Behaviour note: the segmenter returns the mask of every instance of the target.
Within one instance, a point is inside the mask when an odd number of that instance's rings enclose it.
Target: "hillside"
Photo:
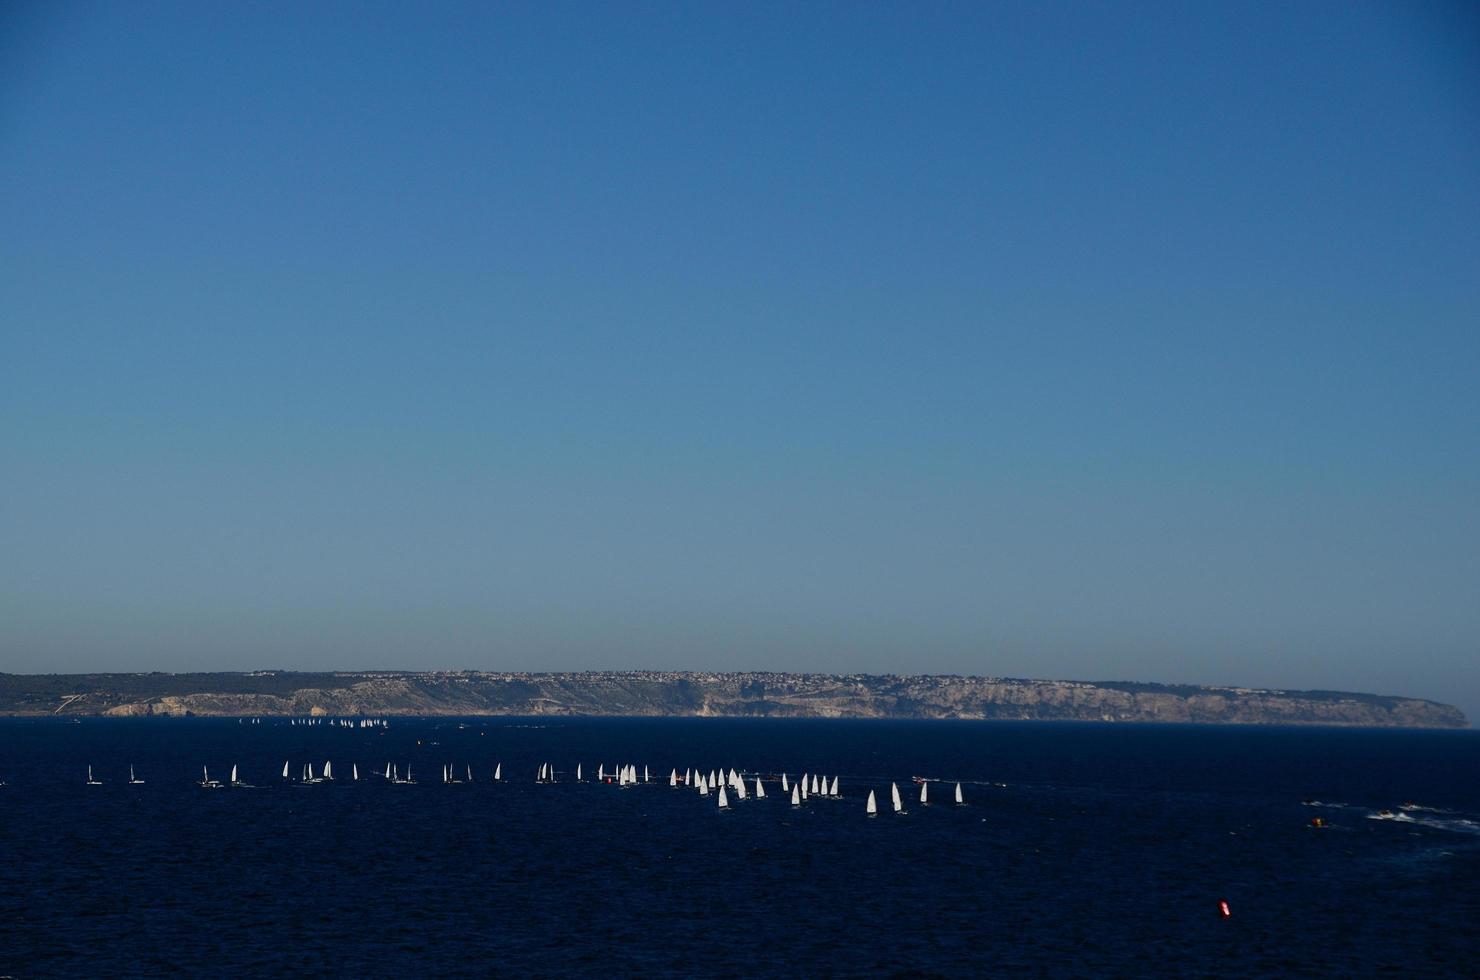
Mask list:
[[[779,673],[625,672],[536,673],[376,671],[321,673],[262,671],[247,673],[32,675],[0,674],[0,715],[212,716],[326,715],[555,715],[1015,719],[1195,723],[1290,724],[1407,727],[1467,727],[1465,716],[1455,707],[1425,700],[1348,692],[1272,690],[1124,682],[1082,682],[932,675],[840,675]]]

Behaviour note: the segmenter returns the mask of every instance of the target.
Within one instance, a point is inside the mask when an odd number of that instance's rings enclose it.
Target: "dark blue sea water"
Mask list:
[[[382,976],[505,972],[700,975],[780,974],[1475,975],[1480,963],[1480,733],[1011,723],[685,720],[393,720],[384,731],[211,721],[0,721],[0,962],[0,975],[188,973]],[[778,789],[719,813],[713,798],[665,785],[670,767],[839,775],[843,797],[792,808]],[[627,789],[572,781],[576,765],[646,764],[664,782]],[[334,762],[336,782],[308,787],[280,779],[283,764]],[[199,788],[201,765],[223,780],[234,763],[254,789]],[[374,775],[389,761],[414,767],[419,785],[393,786]],[[472,784],[442,785],[442,763],[474,767]],[[914,776],[948,781],[931,787],[937,805],[919,806]],[[906,815],[887,812],[891,780],[906,794]],[[535,785],[541,761],[561,770],[557,785]],[[868,790],[880,793],[881,815],[864,817]],[[962,781],[968,806],[947,804],[954,781]],[[104,786],[83,785],[89,763]],[[126,785],[130,763],[147,784]]]

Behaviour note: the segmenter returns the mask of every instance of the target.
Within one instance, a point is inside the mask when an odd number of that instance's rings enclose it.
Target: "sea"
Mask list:
[[[228,719],[0,720],[0,976],[299,975],[374,977],[491,975],[816,976],[1475,976],[1480,973],[1480,732],[1019,722],[546,718],[392,719],[373,727]],[[744,772],[750,797],[721,811],[716,796],[668,786],[670,771]],[[793,806],[778,780],[808,774],[838,777],[840,795]],[[624,788],[595,775],[630,763],[653,780]],[[302,768],[332,762],[333,781],[304,784]],[[202,770],[225,782],[236,765],[243,787],[202,788]],[[388,763],[417,782],[393,785],[382,776]],[[891,784],[902,792],[904,813],[890,806]],[[871,790],[880,813],[864,813]],[[536,781],[546,763],[556,781]],[[443,783],[444,765],[463,781]]]

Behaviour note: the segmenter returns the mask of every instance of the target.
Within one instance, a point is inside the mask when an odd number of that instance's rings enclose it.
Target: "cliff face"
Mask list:
[[[297,674],[284,671],[246,674],[0,675],[0,714],[103,714],[112,716],[429,715],[567,715],[1013,719],[1254,724],[1312,724],[1411,727],[1467,727],[1459,709],[1430,701],[1354,693],[1285,691],[1107,682],[1098,683],[949,676],[841,675],[755,673],[603,672],[526,674],[477,672]]]

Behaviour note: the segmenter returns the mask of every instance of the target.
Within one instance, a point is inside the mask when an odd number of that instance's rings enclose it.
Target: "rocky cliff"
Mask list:
[[[771,673],[585,672],[581,673],[389,672],[303,673],[265,671],[239,674],[0,675],[0,715],[83,714],[121,716],[384,715],[554,715],[1019,719],[1193,723],[1302,724],[1407,727],[1467,727],[1465,716],[1454,707],[1426,700],[1345,692],[1273,690],[1119,682],[1079,682],[929,675],[837,675]]]

